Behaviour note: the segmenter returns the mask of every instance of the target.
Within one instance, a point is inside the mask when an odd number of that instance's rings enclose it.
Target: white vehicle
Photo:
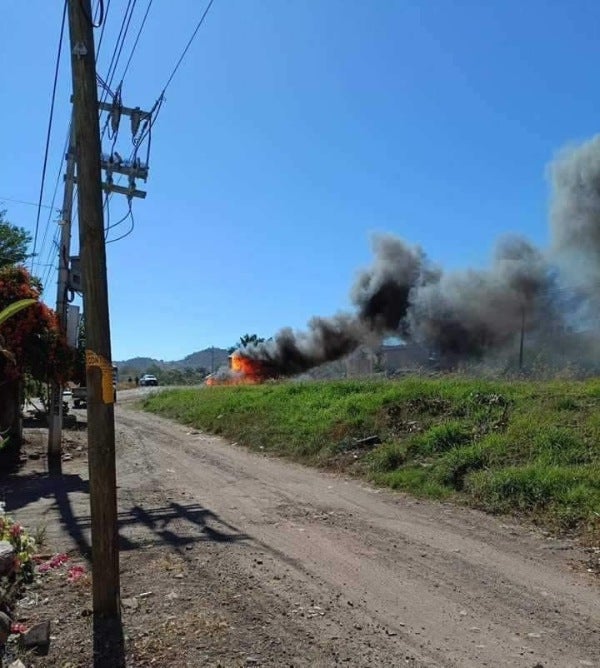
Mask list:
[[[149,374],[145,374],[140,378],[139,382],[139,386],[158,386],[158,381],[156,377],[156,376]]]

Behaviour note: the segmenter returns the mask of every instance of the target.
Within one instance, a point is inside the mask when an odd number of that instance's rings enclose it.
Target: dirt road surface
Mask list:
[[[135,595],[166,577],[127,558],[166,545],[175,573],[169,581],[180,587],[170,595],[170,601],[179,598],[176,615],[180,618],[203,602],[225,632],[200,634],[188,648],[184,665],[330,666],[478,666],[561,667],[600,666],[600,591],[597,580],[582,566],[584,554],[572,541],[558,540],[478,512],[441,503],[423,502],[348,479],[256,454],[184,426],[134,410],[124,396],[116,410],[124,598]],[[69,494],[72,517],[71,538],[86,543],[85,496],[75,487]],[[167,614],[153,608],[148,615]]]

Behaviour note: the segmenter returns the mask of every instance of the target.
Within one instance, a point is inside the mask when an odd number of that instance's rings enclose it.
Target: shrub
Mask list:
[[[495,511],[508,511],[513,510],[526,511],[547,509],[552,506],[556,509],[569,509],[572,517],[583,518],[600,503],[600,472],[598,468],[556,466],[552,467],[536,463],[521,468],[511,467],[493,471],[478,471],[465,478],[465,489],[469,491],[475,499]]]
[[[464,425],[458,422],[451,421],[432,427],[414,439],[409,446],[410,453],[418,453],[424,455],[432,455],[436,453],[446,452],[452,449],[465,444],[471,439],[471,435],[467,430]]]
[[[406,457],[406,452],[404,447],[397,443],[387,443],[382,445],[372,452],[369,457],[369,462],[371,470],[375,472],[385,472],[394,470],[401,466],[405,461]]]

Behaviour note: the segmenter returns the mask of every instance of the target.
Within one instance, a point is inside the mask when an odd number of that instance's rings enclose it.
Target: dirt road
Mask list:
[[[274,665],[430,666],[544,666],[551,667],[600,666],[600,591],[592,576],[582,567],[583,553],[570,541],[558,541],[470,510],[416,500],[285,462],[253,454],[215,438],[121,405],[117,408],[120,502],[124,509],[163,503],[180,510],[173,519],[148,519],[146,524],[185,555],[195,531],[210,539],[210,548],[195,548],[196,561],[186,561],[186,580],[203,580],[234,628],[228,642],[234,644],[237,627],[248,664]],[[123,541],[136,534],[134,521],[122,527]],[[210,558],[203,562],[202,551],[210,549]]]
[[[597,576],[586,571],[584,551],[571,541],[553,539],[523,527],[449,504],[423,502],[361,483],[256,454],[185,427],[135,410],[130,402],[145,391],[122,392],[116,409],[123,625],[127,666],[235,667],[250,666],[516,666],[526,668],[600,666],[600,590]],[[1,479],[0,492],[9,512],[29,528],[44,527],[47,552],[68,552],[72,563],[85,563],[90,541],[85,431],[66,431],[62,477],[48,477],[45,456],[46,430],[29,430],[25,463],[17,473]],[[91,664],[90,581],[70,586],[64,568],[45,574],[17,611],[19,620],[31,624],[50,618],[54,629],[48,657],[27,657],[26,665],[41,668],[65,665],[88,668]]]

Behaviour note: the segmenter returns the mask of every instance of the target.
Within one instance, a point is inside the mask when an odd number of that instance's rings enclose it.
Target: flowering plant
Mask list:
[[[16,553],[14,562],[13,571],[22,581],[28,582],[33,579],[34,567],[33,557],[36,547],[35,539],[29,535],[20,524],[16,522],[9,516],[5,513],[5,504],[0,501],[0,540],[9,542],[14,548]]]
[[[10,353],[10,358],[1,360],[0,364],[4,367],[2,375],[8,380],[19,378],[28,371],[35,379],[46,381],[51,380],[65,381],[70,376],[74,361],[74,352],[67,346],[64,334],[60,329],[56,313],[40,301],[40,289],[35,280],[24,267],[5,267],[0,270],[0,311],[7,309],[6,319],[2,320],[2,336],[4,345],[0,346]]]

